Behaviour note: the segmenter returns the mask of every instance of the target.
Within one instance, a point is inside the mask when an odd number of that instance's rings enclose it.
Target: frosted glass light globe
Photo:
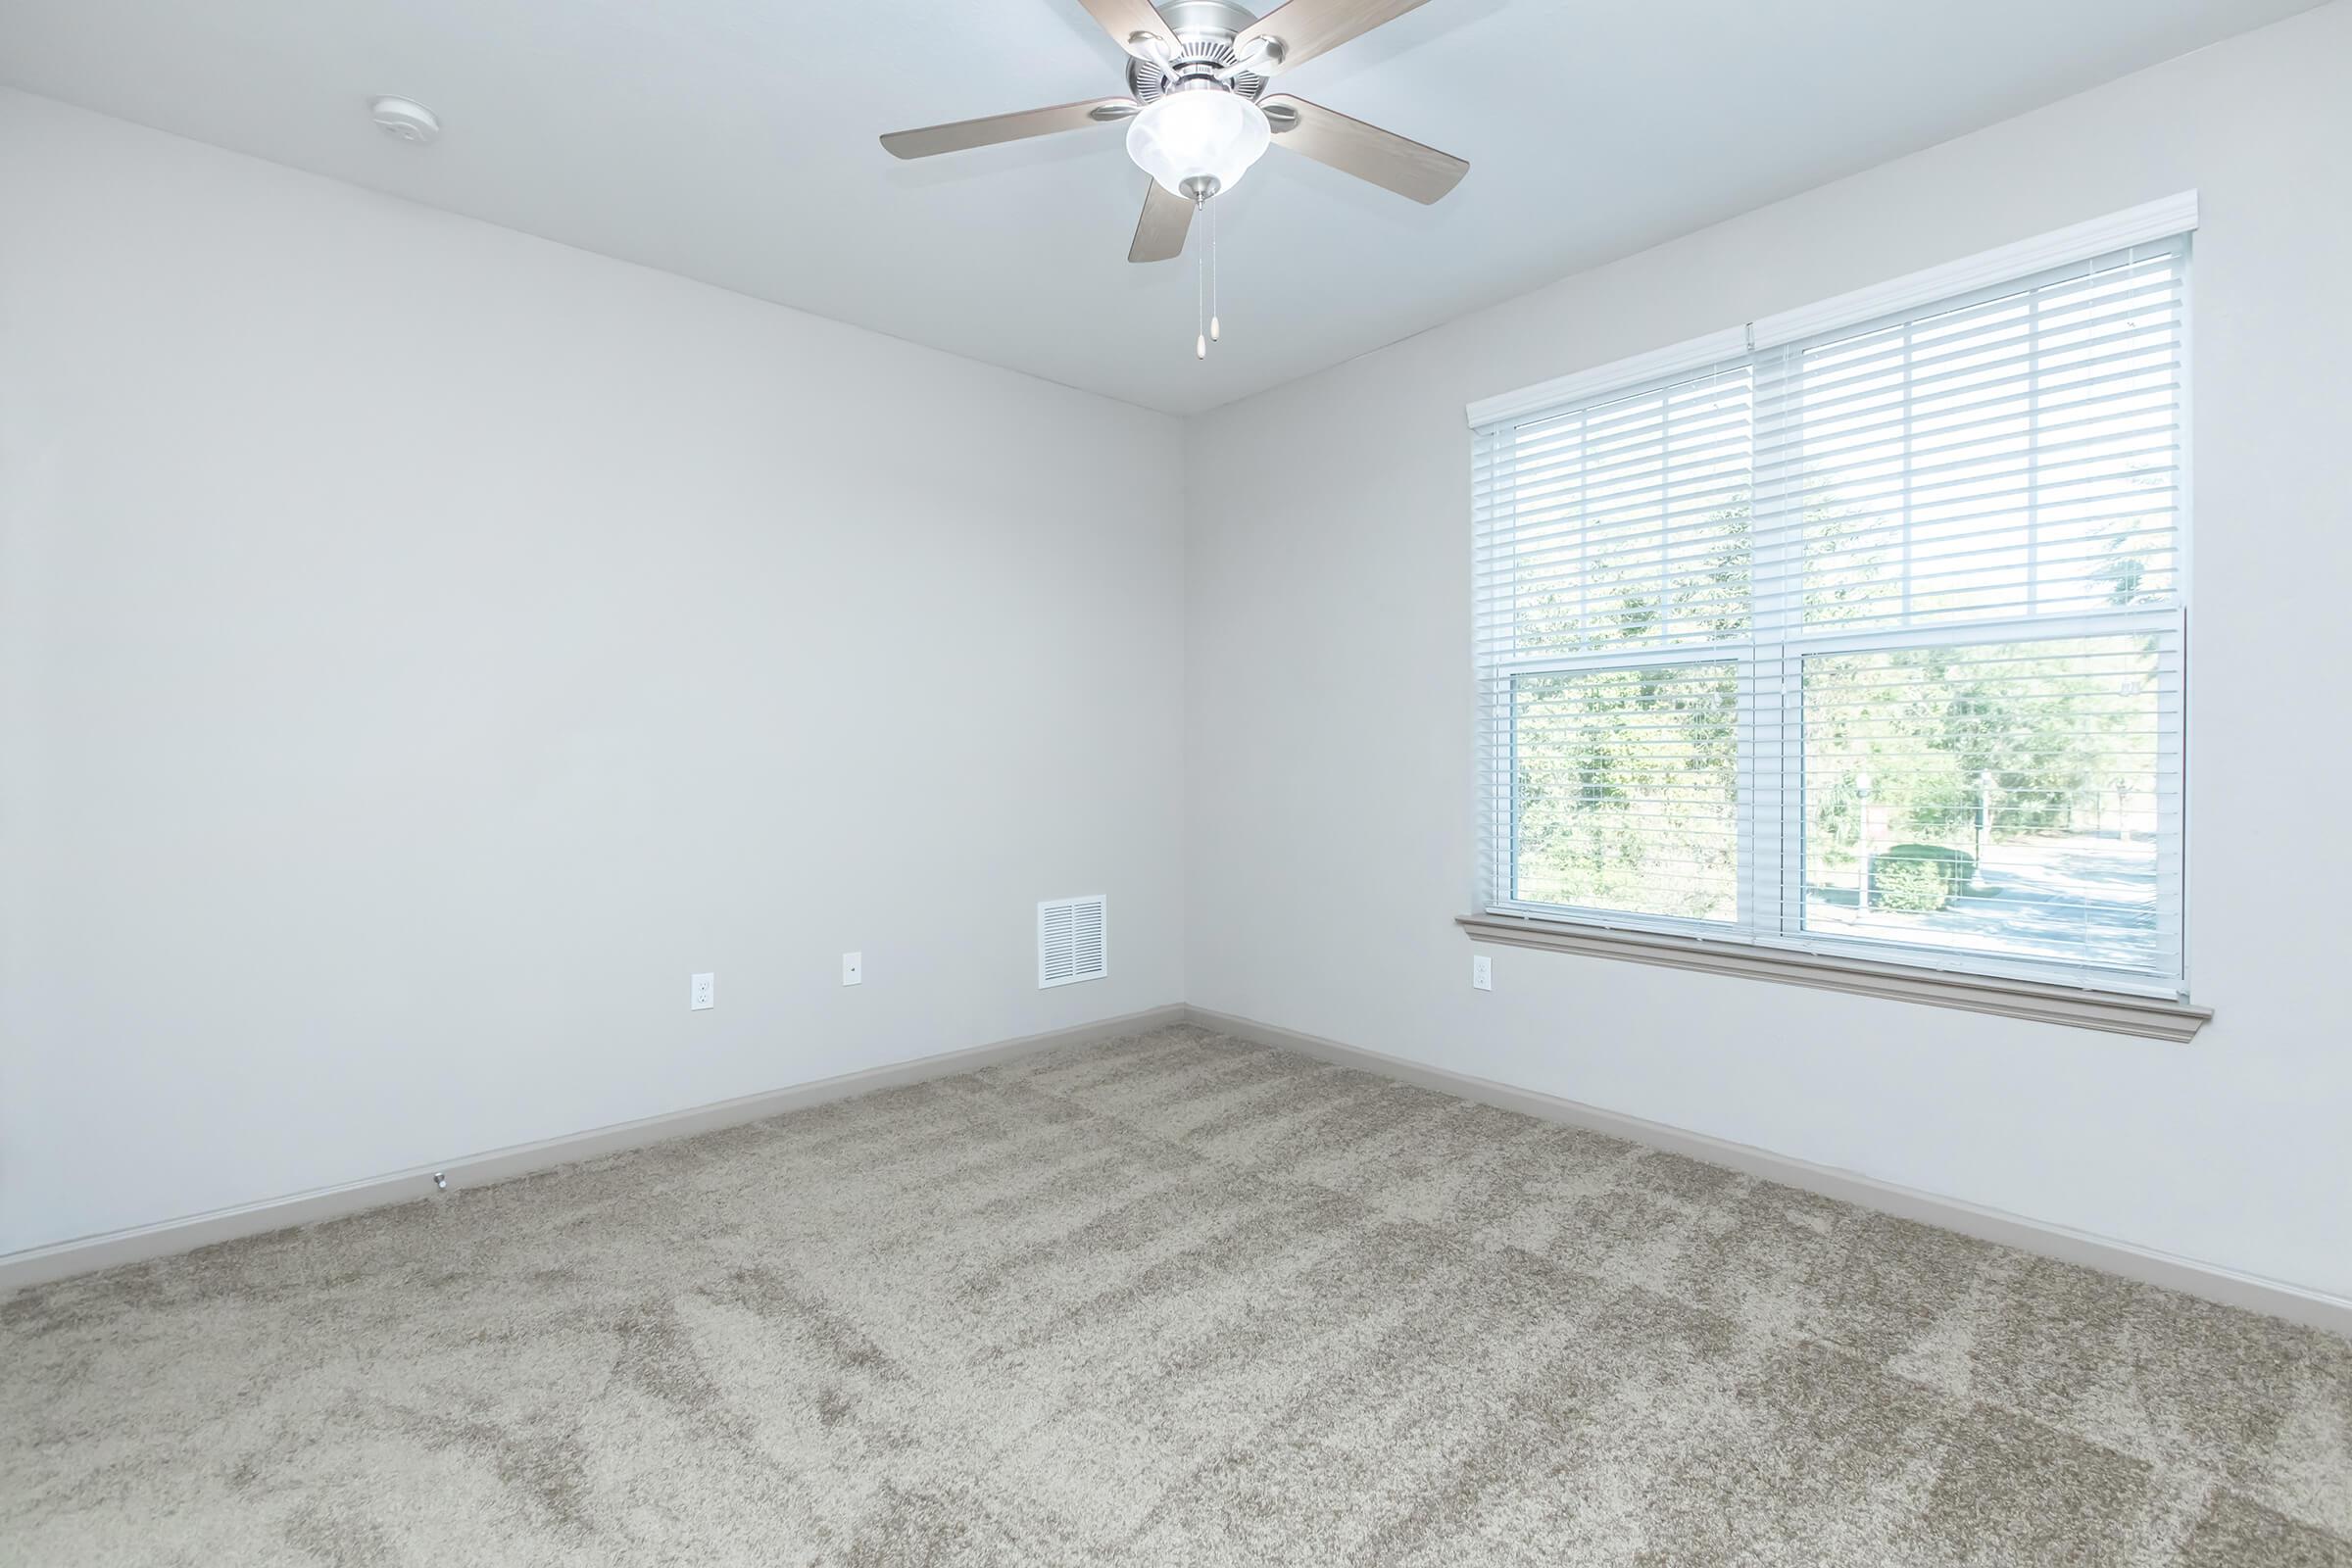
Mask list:
[[[1254,103],[1227,90],[1196,88],[1168,93],[1146,106],[1131,122],[1126,143],[1132,160],[1172,195],[1189,197],[1183,186],[1190,179],[1211,179],[1218,190],[1230,189],[1269,147],[1271,132],[1265,116]]]

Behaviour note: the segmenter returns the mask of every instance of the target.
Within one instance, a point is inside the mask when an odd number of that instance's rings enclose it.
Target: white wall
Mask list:
[[[1195,495],[1189,544],[1188,999],[1198,1004],[1479,1075],[2307,1287],[2352,1296],[2352,1051],[2342,953],[2352,854],[2342,657],[2320,640],[2340,637],[2352,568],[2352,4],[2339,3],[1564,282],[1191,422],[1194,459],[1243,478]],[[1467,403],[2194,187],[2204,199],[2194,276],[2196,444],[2190,873],[2192,991],[2218,1017],[2188,1048],[1620,962],[1495,948],[1493,994],[1469,989],[1470,945],[1451,923],[1474,889]]]
[[[150,1222],[1181,1000],[1182,503],[1136,478],[1173,463],[1182,435],[1173,419],[17,94],[0,95],[0,1251]],[[1034,902],[1101,890],[1111,896],[1112,978],[1042,993],[1034,985]],[[716,971],[718,1006],[686,1010],[689,972]],[[867,983],[839,987],[838,954],[862,949]]]

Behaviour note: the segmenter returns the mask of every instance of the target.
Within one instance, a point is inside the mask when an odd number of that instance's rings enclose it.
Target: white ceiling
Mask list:
[[[1427,210],[1279,149],[1221,202],[1224,342],[1205,365],[1194,360],[1192,260],[1135,267],[1124,260],[1145,185],[1113,126],[905,165],[880,151],[881,131],[1123,91],[1122,56],[1074,0],[9,0],[0,7],[0,80],[120,117],[1161,410],[1196,412],[1320,368],[1544,282],[2312,6],[2305,0],[1441,0],[1285,75],[1282,87],[1470,159],[1473,170],[1453,196]],[[442,117],[444,139],[422,150],[381,137],[365,111],[379,92],[419,99]]]

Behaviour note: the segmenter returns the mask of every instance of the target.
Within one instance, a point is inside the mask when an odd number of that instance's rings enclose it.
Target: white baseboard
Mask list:
[[[0,1298],[27,1286],[184,1251],[234,1239],[327,1220],[385,1205],[434,1198],[434,1172],[443,1174],[453,1192],[637,1147],[763,1119],[785,1111],[972,1069],[1057,1046],[1084,1044],[1180,1022],[1188,1015],[1182,1004],[1170,1004],[1093,1023],[914,1059],[546,1140],[476,1153],[364,1180],[0,1255]]]
[[[1199,1007],[1187,1007],[1189,1021],[1220,1033],[1316,1057],[1549,1121],[1582,1127],[1997,1244],[2352,1337],[2352,1299],[2186,1258],[1667,1125]]]

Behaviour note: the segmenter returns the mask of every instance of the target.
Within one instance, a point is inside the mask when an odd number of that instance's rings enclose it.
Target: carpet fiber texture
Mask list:
[[[1195,1030],[1180,1029],[1025,1058],[480,1190],[24,1292],[0,1304],[0,1560],[12,1564],[1267,1564],[2352,1565],[2352,1343],[1952,1235],[1675,1156]]]

